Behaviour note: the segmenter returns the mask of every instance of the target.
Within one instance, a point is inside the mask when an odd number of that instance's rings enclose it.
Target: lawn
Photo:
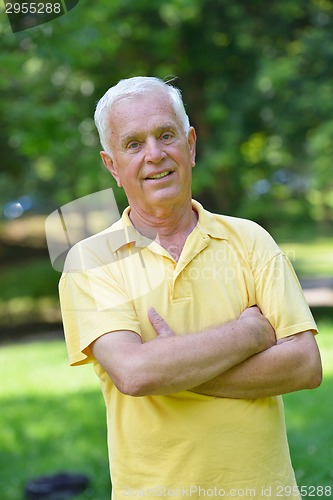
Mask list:
[[[302,391],[284,396],[288,434],[292,458],[299,486],[332,486],[332,498],[333,496],[333,407],[332,403],[333,385],[333,322],[327,317],[317,321],[320,333],[317,338],[321,353],[324,372],[324,379],[320,388],[312,391]],[[315,499],[321,495],[314,495]]]
[[[24,485],[27,480],[42,475],[65,471],[80,472],[88,475],[91,480],[91,488],[79,499],[110,500],[110,487],[106,443],[105,408],[97,380],[91,366],[72,368],[68,366],[65,346],[62,340],[16,344],[0,348],[0,376],[2,381],[0,395],[1,404],[0,425],[0,499],[17,500],[23,498]]]
[[[91,366],[72,368],[68,367],[64,341],[60,340],[17,344],[0,347],[1,404],[0,423],[0,498],[7,500],[21,500],[25,482],[33,477],[61,471],[84,472],[91,478],[91,486],[88,492],[78,497],[79,499],[110,500],[110,491],[106,444],[105,409],[98,383]],[[326,314],[318,318],[321,332],[317,339],[322,353],[325,375],[325,379],[321,387],[314,391],[303,391],[285,396],[287,424],[292,457],[299,484],[306,486],[322,486],[333,485],[333,410],[332,401],[333,379],[333,322],[326,309]]]

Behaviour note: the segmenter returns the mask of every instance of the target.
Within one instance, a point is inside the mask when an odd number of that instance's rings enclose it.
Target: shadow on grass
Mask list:
[[[91,484],[90,489],[76,498],[80,499],[109,500],[110,496],[110,483],[106,443],[105,406],[98,390],[86,392],[81,391],[70,395],[34,395],[2,398],[3,409],[0,418],[0,468],[1,472],[0,481],[0,497],[7,500],[20,500],[24,498],[24,485],[30,479],[44,475],[62,472],[77,472],[85,474],[90,478]]]

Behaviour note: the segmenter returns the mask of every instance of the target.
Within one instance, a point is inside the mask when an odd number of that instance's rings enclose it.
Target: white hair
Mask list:
[[[124,98],[140,94],[146,94],[156,90],[165,92],[169,99],[174,111],[187,135],[190,127],[189,119],[186,113],[182,99],[180,90],[158,78],[152,77],[145,77],[139,76],[121,80],[114,86],[109,89],[98,102],[96,108],[94,116],[95,123],[98,130],[101,144],[104,150],[110,154],[109,140],[111,131],[109,128],[109,114],[114,104]]]

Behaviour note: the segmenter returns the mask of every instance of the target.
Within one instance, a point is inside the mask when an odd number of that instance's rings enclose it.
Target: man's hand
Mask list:
[[[259,344],[263,343],[262,344],[262,349],[258,349],[261,351],[269,348],[276,345],[276,337],[275,332],[273,328],[267,319],[263,315],[260,310],[257,306],[253,306],[244,310],[240,316],[239,320],[244,322],[244,324],[248,323],[252,327],[254,326],[252,332],[254,336],[255,334]]]
[[[161,316],[157,313],[155,309],[151,307],[148,311],[148,316],[151,323],[158,336],[158,338],[162,338],[175,336],[175,334]]]
[[[260,307],[254,306],[246,308],[242,313],[241,312],[240,318],[252,317],[256,317],[257,318],[261,316],[262,318],[263,316],[259,308]]]
[[[264,350],[276,344],[276,339],[275,332],[268,320],[263,316],[260,310],[257,306],[252,306],[243,311],[237,321],[243,322],[244,327],[255,337],[259,347],[258,351]],[[148,316],[151,323],[158,336],[158,338],[172,337],[176,335],[162,317],[157,313],[155,309],[151,307],[148,311]]]

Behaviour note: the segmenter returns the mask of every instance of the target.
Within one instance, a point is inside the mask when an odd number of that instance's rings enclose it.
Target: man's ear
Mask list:
[[[111,158],[110,154],[104,151],[101,151],[100,153],[103,163],[112,175],[116,181],[118,186],[122,187],[117,171],[112,158]]]
[[[188,141],[191,159],[192,161],[192,167],[196,166],[195,165],[196,151],[196,133],[194,127],[191,126],[188,133]]]

